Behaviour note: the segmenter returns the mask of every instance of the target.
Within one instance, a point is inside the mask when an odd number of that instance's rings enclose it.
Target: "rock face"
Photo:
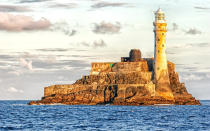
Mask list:
[[[44,88],[44,96],[41,100],[37,101],[31,101],[28,105],[52,104],[59,103],[63,104],[76,105],[80,104],[91,105],[103,104],[122,105],[145,105],[166,104],[189,105],[200,105],[200,102],[193,97],[187,91],[185,87],[184,83],[180,83],[178,73],[175,72],[175,66],[172,62],[168,62],[168,72],[170,83],[169,90],[171,90],[173,94],[173,99],[168,99],[159,94],[160,89],[157,94],[157,87],[154,81],[153,64],[153,58],[141,58],[141,54],[140,50],[134,50],[130,51],[130,57],[122,57],[121,62],[115,63],[92,63],[90,75],[84,76],[73,84],[65,85],[54,85]]]

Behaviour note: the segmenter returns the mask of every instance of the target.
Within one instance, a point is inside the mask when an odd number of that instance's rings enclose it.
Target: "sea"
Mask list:
[[[15,131],[84,131],[141,131],[171,131],[175,130],[180,131],[210,131],[210,100],[205,100],[201,101],[202,105],[201,106],[183,105],[168,105],[162,106],[158,105],[154,106],[124,106],[102,105],[91,106],[79,105],[36,105],[30,106],[26,104],[30,101],[0,101],[0,131],[14,130]]]

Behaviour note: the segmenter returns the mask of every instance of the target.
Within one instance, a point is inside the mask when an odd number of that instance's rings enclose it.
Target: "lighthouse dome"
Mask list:
[[[155,14],[164,14],[164,13],[160,7],[156,12]]]
[[[165,19],[165,15],[161,8],[159,8],[155,13],[155,22],[158,23],[165,23],[166,22]]]

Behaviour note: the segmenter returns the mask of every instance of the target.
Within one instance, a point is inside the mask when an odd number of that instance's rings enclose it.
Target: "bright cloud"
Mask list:
[[[14,87],[10,87],[10,89],[9,87],[7,91],[13,93],[23,93],[25,91],[17,89]]]
[[[35,20],[31,17],[29,16],[19,15],[15,15],[7,13],[0,13],[0,30],[13,31],[27,31],[40,30],[44,30],[49,28],[51,24],[47,19],[43,18],[42,18],[39,20]]]
[[[33,70],[32,63],[32,61],[28,61],[23,58],[20,58],[20,64],[24,67],[25,67],[30,70]]]

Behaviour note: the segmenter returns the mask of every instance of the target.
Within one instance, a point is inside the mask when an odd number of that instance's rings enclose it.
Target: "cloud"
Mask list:
[[[86,47],[90,47],[90,44],[86,42],[83,42],[79,43],[79,44]]]
[[[201,7],[197,6],[193,8],[196,8],[194,9],[205,10],[210,10],[210,7]]]
[[[18,3],[32,3],[39,2],[52,1],[50,0],[23,0]]]
[[[172,30],[174,31],[178,30],[178,25],[176,23],[172,23]]]
[[[206,76],[209,80],[210,77],[210,74],[206,74]]]
[[[194,72],[189,73],[183,72],[180,74],[180,79],[188,81],[196,81],[205,80],[209,80],[210,76],[209,71],[208,73],[206,72],[198,72],[200,73]]]
[[[53,24],[52,28],[51,26],[51,31],[59,31],[66,35],[70,37],[76,35],[77,31],[75,29],[71,29],[67,23],[65,22],[62,22],[58,23]]]
[[[181,44],[169,45],[168,47],[169,51],[171,49],[184,49],[187,50],[185,49],[190,48],[197,47],[195,48],[200,47],[210,47],[210,43],[188,43],[186,44]]]
[[[7,73],[15,75],[16,76],[20,76],[23,72],[19,70],[13,70],[15,71],[10,71]]]
[[[100,40],[99,41],[95,41],[94,40],[93,45],[94,48],[98,48],[101,47],[99,48],[106,47],[107,46],[105,42],[103,41],[105,40]]]
[[[195,35],[203,33],[199,30],[195,28],[184,29],[180,29],[177,23],[172,23],[172,29],[169,29],[169,31],[175,31],[179,30],[185,33],[191,35]]]
[[[85,42],[78,43],[79,46],[89,47],[96,48],[103,48],[107,46],[107,44],[103,41],[105,40],[100,39],[102,40],[96,40],[91,43]]]
[[[28,7],[24,6],[20,6],[8,5],[0,5],[0,12],[26,12],[31,11]]]
[[[70,50],[71,48],[65,49],[67,48],[45,48],[43,49],[35,49],[38,51],[51,52],[65,52]],[[72,49],[73,49],[74,48],[72,48]]]
[[[6,91],[13,93],[23,93],[23,90],[19,90],[13,87],[11,87]]]
[[[78,5],[77,4],[73,3],[68,3],[62,4],[64,3],[54,3],[50,5],[47,7],[52,8],[64,8],[69,9],[74,8]]]
[[[205,79],[204,78],[204,77],[198,74],[197,75],[193,74],[184,74],[183,76],[179,76],[182,78],[179,78],[185,81],[197,81]]]
[[[53,64],[48,62],[41,61],[37,61],[33,62],[33,66],[36,67],[36,71],[49,72],[64,70],[68,71],[76,69],[82,69],[89,66],[89,64],[85,58],[80,58],[84,56],[81,55],[80,57],[73,57],[69,56],[72,58],[77,58],[77,60],[58,60],[54,63]]]
[[[72,48],[43,48],[45,49],[24,50],[24,52],[15,50],[16,51],[12,51],[2,52],[0,49],[0,71],[4,71],[7,73],[2,75],[6,76],[6,74],[10,77],[21,77],[25,76],[22,74],[27,74],[31,75],[33,72],[33,75],[38,73],[41,72],[50,72],[57,71],[65,69],[66,70],[71,70],[77,68],[81,68],[89,66],[89,61],[94,58],[96,57],[94,56],[88,55],[88,51],[87,48],[84,50]]]
[[[19,58],[21,59],[19,60],[21,65],[24,67],[25,67],[30,70],[33,70],[32,63],[32,61],[28,61],[23,58]]]
[[[200,31],[195,28],[190,28],[189,30],[185,31],[186,34],[193,35],[201,34],[201,31]]]
[[[91,6],[91,7],[95,9],[98,8],[111,7],[121,7],[130,5],[127,3],[122,3],[110,2],[100,1],[102,2],[99,2]]]
[[[197,46],[200,47],[209,47],[210,45],[210,43],[198,43]]]
[[[190,43],[186,44],[179,44],[173,45],[169,45],[168,49],[184,49],[193,47],[194,44],[188,44]]]
[[[7,13],[0,13],[0,30],[3,30],[12,32],[17,31],[15,32],[22,31],[26,31],[43,30],[48,29],[51,25],[50,21],[46,20],[48,19],[42,18],[41,19],[36,21],[32,17],[28,16],[20,15],[15,15]]]
[[[94,27],[92,31],[97,34],[114,34],[119,33],[119,32],[121,28],[121,24],[119,22],[113,23],[115,24],[108,22],[106,22],[102,21],[102,22],[98,24],[96,23],[95,22]]]

